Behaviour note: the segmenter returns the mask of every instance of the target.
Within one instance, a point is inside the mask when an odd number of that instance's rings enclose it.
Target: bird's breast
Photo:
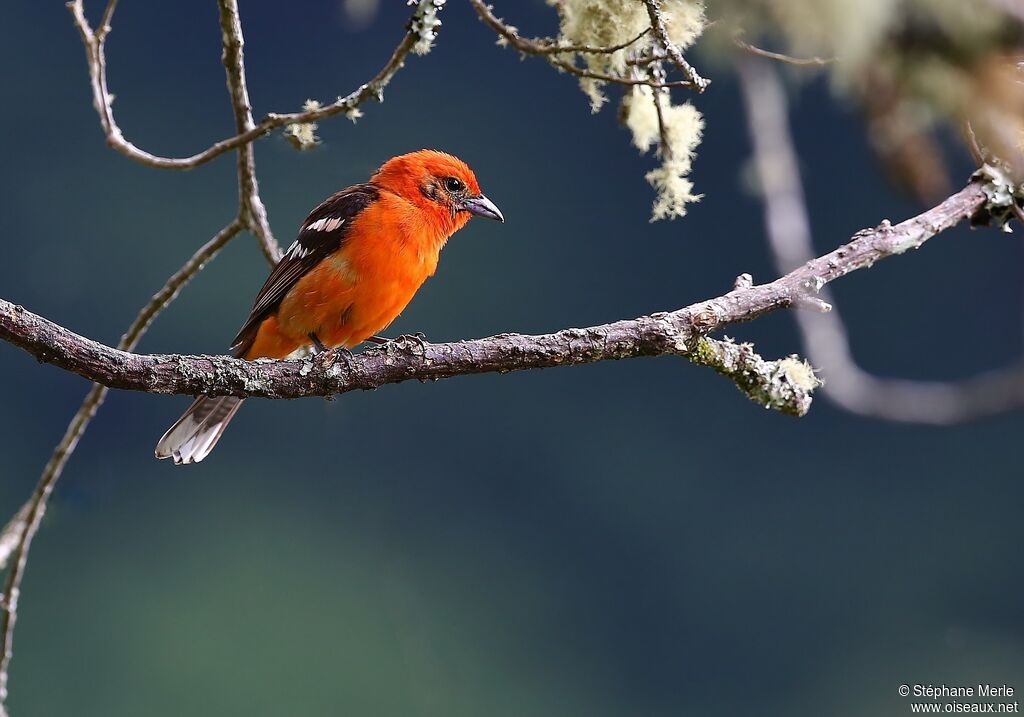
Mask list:
[[[430,221],[420,209],[394,195],[382,193],[379,200],[361,212],[354,220],[339,252],[323,261],[298,283],[281,308],[294,333],[304,335],[313,332],[326,344],[352,346],[383,330],[403,311],[427,278],[436,272],[440,251],[451,232],[449,228]]]
[[[450,233],[448,227],[438,225],[423,210],[393,194],[382,193],[380,199],[361,213],[356,219],[339,253],[359,277],[359,282],[371,290],[376,283],[382,287],[390,285],[395,288],[411,287],[413,292],[436,270],[440,252]]]

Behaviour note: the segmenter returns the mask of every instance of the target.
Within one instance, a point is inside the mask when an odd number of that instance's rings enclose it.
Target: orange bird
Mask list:
[[[434,275],[441,251],[449,237],[464,226],[473,214],[504,222],[502,213],[481,191],[475,175],[465,163],[451,155],[430,149],[390,158],[367,183],[342,189],[315,208],[302,224],[297,238],[280,260],[257,295],[249,316],[232,343],[233,356],[246,359],[287,357],[299,348],[311,345],[320,351],[335,347],[349,348],[374,337],[394,321],[428,277]],[[177,465],[199,462],[210,453],[241,404],[242,398],[200,396],[156,444],[156,458],[172,458]]]

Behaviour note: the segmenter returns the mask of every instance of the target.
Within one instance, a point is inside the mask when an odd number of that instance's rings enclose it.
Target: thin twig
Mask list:
[[[100,26],[97,30],[97,36],[100,41],[111,31],[111,23],[114,12],[115,12],[118,0],[108,0],[108,2],[103,15]]]
[[[517,29],[503,23],[487,10],[487,16],[493,19],[494,23],[484,20],[514,48],[536,55],[561,54],[612,54],[630,47],[651,32],[651,28],[646,28],[630,40],[612,46],[595,46],[582,44],[565,44],[551,38],[530,38],[519,35]]]
[[[652,30],[670,60],[688,79],[692,85],[698,92],[702,92],[710,85],[710,81],[699,74],[696,70],[685,58],[676,44],[669,38],[660,0],[644,0],[651,23]]]
[[[838,310],[834,309],[826,315],[799,311],[795,315],[808,357],[823,373],[825,380],[824,393],[832,402],[853,413],[895,421],[940,425],[962,422],[1024,406],[1024,361],[958,382],[936,382],[881,378],[864,371],[853,357],[847,332]],[[777,268],[781,272],[803,264],[813,253],[813,244],[795,151],[786,118],[787,108],[785,93],[777,74],[765,61],[747,57],[737,64],[764,198],[766,230]],[[834,306],[834,301],[826,288],[819,296]]]
[[[964,120],[962,126],[963,133],[967,141],[968,149],[975,163],[976,168],[982,167],[986,162],[985,154],[981,147],[976,134],[970,121]]]
[[[255,127],[247,86],[243,52],[244,42],[237,0],[218,0],[218,5],[223,46],[222,61],[225,68],[228,89],[234,114],[236,132],[240,135],[250,131]],[[279,261],[282,253],[270,227],[265,207],[260,196],[255,167],[254,148],[252,142],[239,146],[237,154],[237,166],[240,215],[246,226],[257,238],[264,254],[272,265]]]
[[[766,50],[751,44],[737,37],[732,40],[736,46],[751,54],[767,59],[795,66],[816,66],[821,67],[835,62],[837,58],[824,58],[816,56],[805,58],[800,58],[781,53]]]
[[[142,149],[125,139],[113,116],[112,99],[107,90],[104,42],[107,33],[92,30],[84,13],[83,0],[71,0],[67,5],[73,16],[85,47],[94,104],[109,146],[119,153],[142,164],[157,168],[176,170],[188,170],[206,163],[217,157],[262,137],[278,128],[293,124],[313,122],[330,117],[351,112],[370,99],[380,99],[382,93],[421,37],[413,28],[421,13],[420,6],[414,11],[405,35],[381,70],[370,80],[334,102],[318,108],[295,113],[271,113],[250,129],[215,143],[203,151],[187,157],[175,158],[156,155]]]
[[[648,65],[652,63],[666,61],[667,55],[662,51],[654,48],[649,51],[644,53],[638,54],[636,56],[627,58],[626,63],[628,66],[640,67]]]
[[[551,38],[531,38],[520,35],[517,28],[507,24],[495,15],[492,7],[482,0],[469,0],[481,20],[497,34],[508,45],[520,51],[533,55],[542,55],[566,53],[611,54],[631,46],[647,34],[650,30],[646,29],[634,38],[624,43],[607,47],[583,45],[563,44]]]
[[[630,78],[602,73],[579,67],[574,61],[554,56],[561,54],[588,54],[593,55],[614,53],[632,46],[655,28],[648,28],[632,39],[620,44],[604,47],[582,45],[560,44],[549,38],[532,38],[520,36],[517,29],[501,20],[484,0],[469,0],[481,20],[497,34],[508,45],[521,52],[532,55],[545,57],[552,65],[575,76],[625,86],[643,85],[658,89],[671,88],[695,88],[702,92],[709,82],[692,71],[686,73],[687,80],[656,83],[650,80],[639,78]]]
[[[555,58],[549,58],[549,62],[554,66],[576,76],[624,86],[636,86],[640,85],[650,87],[654,89],[689,88],[693,86],[691,82],[679,80],[675,81],[657,82],[651,80],[639,78],[629,78],[601,73],[582,68],[569,62]]]
[[[655,89],[652,92],[652,101],[655,107],[660,139],[659,153],[662,158],[668,160],[672,159],[673,155],[673,150],[672,143],[667,124],[665,120],[664,113],[662,91]],[[653,79],[657,81],[664,76],[664,70],[661,63],[652,63],[647,69]]]
[[[77,443],[105,398],[109,389],[97,383],[92,387],[70,423],[48,462],[32,495],[0,535],[0,567],[10,559],[10,568],[7,574],[3,592],[5,602],[0,619],[0,711],[6,700],[10,662],[13,656],[13,641],[21,586],[32,542],[46,510],[48,499]],[[184,265],[168,279],[166,283],[139,313],[118,344],[119,350],[132,352],[158,314],[174,300],[183,288],[243,227],[242,221],[236,218],[192,255]]]

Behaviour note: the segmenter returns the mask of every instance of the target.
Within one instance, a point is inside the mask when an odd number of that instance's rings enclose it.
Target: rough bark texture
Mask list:
[[[741,357],[728,343],[701,339],[709,332],[732,323],[746,321],[778,308],[805,306],[828,310],[815,296],[825,284],[880,260],[910,250],[987,206],[987,195],[981,182],[973,182],[937,206],[895,226],[886,221],[876,228],[858,232],[850,242],[770,283],[752,286],[749,280],[737,281],[736,288],[727,294],[674,311],[584,328],[571,328],[544,335],[502,334],[482,339],[436,344],[405,338],[352,355],[341,353],[303,360],[250,362],[225,356],[143,355],[117,350],[81,336],[9,302],[0,300],[0,338],[24,349],[39,360],[79,374],[108,387],[167,394],[200,394],[279,398],[333,395],[412,379],[433,380],[468,374],[544,368],[642,356],[682,355],[699,364],[712,366],[730,377],[754,400],[802,416],[817,381],[791,376],[782,381],[796,395],[785,401],[775,394],[765,400],[764,392],[778,382],[777,363]]]

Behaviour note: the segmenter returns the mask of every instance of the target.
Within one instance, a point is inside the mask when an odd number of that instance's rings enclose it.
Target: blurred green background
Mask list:
[[[68,466],[34,549],[22,599],[10,704],[12,715],[477,715],[906,714],[900,683],[1008,683],[1023,689],[1021,413],[948,429],[891,425],[838,413],[821,398],[802,421],[760,410],[713,372],[665,358],[391,387],[328,401],[249,402],[210,460],[187,470],[153,460],[152,445],[188,400],[114,392]],[[436,50],[410,62],[357,125],[337,118],[321,125],[322,147],[298,154],[277,135],[257,144],[259,175],[273,226],[284,245],[311,207],[340,186],[364,180],[386,157],[422,147],[446,149],[469,161],[508,223],[474,222],[449,244],[437,274],[392,329],[440,340],[587,325],[678,307],[725,291],[739,272],[772,277],[757,203],[742,180],[750,151],[736,85],[723,68],[708,67],[715,85],[696,101],[708,123],[693,178],[706,198],[681,222],[647,224],[652,193],[641,176],[654,162],[637,154],[611,108],[593,117],[573,79],[499,48],[465,3],[452,0]],[[88,336],[114,344],[137,310],[188,255],[234,215],[236,195],[231,157],[183,174],[142,168],[106,148],[90,102],[83,50],[62,2],[15,2],[5,7],[0,218],[0,295]],[[1020,235],[960,230],[836,285],[860,361],[878,373],[942,380],[1000,365],[1021,352]],[[231,133],[215,4],[209,0],[122,3],[107,48],[118,120],[129,139],[158,154],[190,154]],[[397,44],[409,10],[393,0],[358,28],[334,1],[241,3],[255,116],[346,93],[373,74]],[[861,120],[818,80],[801,88],[793,119],[819,248],[829,250],[858,229],[920,210],[886,184],[865,145]],[[0,506],[6,516],[24,501],[88,384],[0,344]],[[141,351],[219,352],[237,329],[268,269],[254,241],[244,236],[207,268],[157,322]],[[781,313],[729,331],[773,357],[800,350],[790,316]],[[555,14],[538,0],[498,8],[529,34],[553,32]]]

